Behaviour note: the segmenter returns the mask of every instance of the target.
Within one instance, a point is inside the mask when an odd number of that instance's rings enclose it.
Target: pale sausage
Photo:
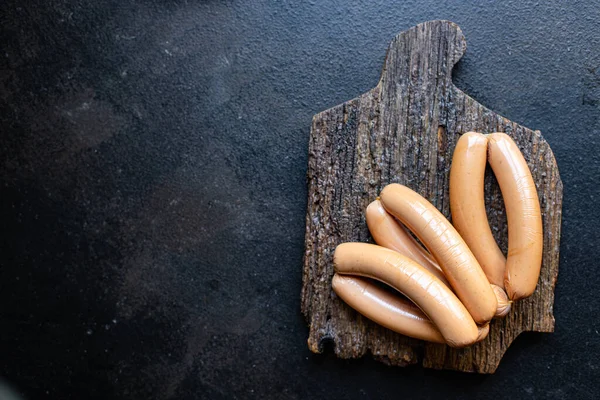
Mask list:
[[[484,197],[484,180],[487,154],[488,140],[482,133],[469,132],[462,135],[458,141],[454,151],[450,173],[449,188],[450,206],[453,225],[464,240],[476,258],[487,277],[489,282],[503,288],[505,271],[506,259],[495,241],[487,219]]]
[[[476,259],[464,241],[444,216],[430,203],[424,198],[412,190],[402,185],[396,184],[390,184],[384,188],[381,194],[381,201],[385,209],[398,219],[414,233],[434,257],[458,296],[473,318],[479,324],[484,324],[494,317],[497,306],[497,300],[488,280]]]
[[[429,318],[416,306],[411,302],[396,295],[376,285],[366,278],[355,276],[335,274],[332,281],[333,290],[344,302],[364,316],[382,326],[401,334],[418,339],[438,343],[446,343],[442,335]],[[483,339],[489,334],[489,323],[482,327],[478,327],[478,335],[477,342]]]
[[[427,341],[439,343],[445,343],[444,338],[428,317],[417,307],[410,302],[392,294],[363,278],[335,274],[332,281],[333,290],[344,302],[364,316],[382,326],[404,335]]]
[[[509,297],[512,301],[530,296],[535,290],[540,273],[543,247],[543,231],[540,207],[536,187],[527,164],[516,143],[507,135],[503,133],[488,134],[488,161],[496,177],[502,193],[506,209],[508,224],[508,251],[504,283]]]
[[[379,200],[375,200],[367,207],[365,215],[368,228],[375,242],[380,245],[398,252],[410,258],[425,268],[449,287],[451,287],[440,268],[437,264],[405,229],[398,221],[385,210]]]
[[[334,268],[337,273],[364,276],[378,280],[391,286],[402,293],[420,308],[434,323],[448,344],[453,347],[462,347],[467,346],[477,341],[479,333],[474,321],[465,307],[449,288],[431,273],[407,257],[396,252],[376,245],[361,243],[343,243],[336,248],[334,255]]]
[[[376,200],[367,206],[366,217],[367,225],[376,243],[382,246],[398,252],[410,258],[415,261],[441,280],[447,287],[452,288],[440,268],[427,252],[406,230],[399,222],[384,209],[379,200]],[[499,318],[504,317],[510,309],[510,305],[506,294],[503,289],[495,285],[491,285],[498,303],[496,312],[494,317]],[[502,276],[504,273],[504,263],[502,266]]]

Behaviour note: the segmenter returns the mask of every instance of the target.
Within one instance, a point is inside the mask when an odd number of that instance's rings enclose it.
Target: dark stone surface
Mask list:
[[[367,398],[428,397],[598,398],[600,335],[596,264],[600,256],[597,229],[600,219],[595,209],[600,181],[600,9],[591,2],[504,2],[477,6],[445,1],[372,2],[160,1],[7,1],[0,4],[0,219],[2,226],[0,253],[0,375],[27,398]],[[459,23],[468,40],[468,51],[454,72],[456,84],[486,106],[523,125],[541,130],[555,152],[564,184],[563,238],[555,307],[556,333],[523,335],[515,342],[493,377],[382,366],[370,360],[340,361],[331,355],[313,356],[306,347],[307,327],[299,312],[306,192],[305,182],[307,142],[312,115],[368,90],[376,84],[387,46],[393,35],[420,22],[441,17]]]

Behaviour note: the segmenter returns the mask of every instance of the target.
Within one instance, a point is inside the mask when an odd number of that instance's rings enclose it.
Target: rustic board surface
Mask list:
[[[400,33],[389,46],[380,81],[373,90],[314,116],[310,135],[308,174],[308,202],[302,296],[302,310],[310,326],[308,344],[312,352],[322,352],[325,342],[333,341],[335,352],[340,358],[357,358],[369,353],[377,359],[392,365],[402,366],[421,362],[425,367],[484,373],[494,373],[506,349],[522,331],[552,332],[554,328],[554,289],[558,273],[562,194],[562,185],[553,152],[540,133],[517,124],[487,109],[453,85],[450,71],[466,51],[466,41],[459,27],[449,21],[430,21]],[[372,242],[364,217],[364,209],[388,183],[397,182],[408,186],[428,199],[450,219],[448,181],[452,153],[460,133],[469,131],[488,133],[499,131],[508,133],[521,148],[537,186],[543,216],[544,248],[542,271],[535,293],[529,298],[515,304],[506,319],[492,321],[489,337],[467,349],[452,349],[445,345],[431,344],[406,337],[381,327],[355,312],[336,296],[331,287],[333,272],[332,255],[337,244],[351,241]],[[507,228],[505,211],[499,187],[488,166],[485,183],[488,218],[500,247],[507,252]]]

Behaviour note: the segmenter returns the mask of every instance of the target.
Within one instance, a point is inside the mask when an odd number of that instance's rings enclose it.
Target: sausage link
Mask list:
[[[444,216],[430,203],[424,198],[407,187],[397,184],[390,184],[384,188],[380,195],[382,204],[387,211],[398,219],[414,233],[434,257],[458,296],[473,318],[479,324],[484,324],[492,319],[495,314],[497,306],[497,300],[488,280],[473,254],[464,241]]]
[[[334,254],[334,268],[337,273],[369,277],[385,283],[402,293],[422,310],[431,320],[439,330],[446,342],[453,347],[462,347],[467,346],[477,341],[479,333],[474,321],[465,307],[450,289],[431,273],[407,257],[396,252],[376,245],[361,243],[344,243],[337,247]]]
[[[451,167],[449,184],[450,206],[453,225],[464,240],[474,255],[487,277],[489,282],[503,288],[506,260],[494,238],[488,222],[485,206],[484,195],[484,180],[487,154],[488,140],[483,134],[472,132],[467,132],[460,137],[455,148]]]
[[[415,240],[395,218],[386,211],[379,200],[375,200],[366,208],[366,221],[370,232],[374,240],[377,244],[400,253],[410,258],[429,271],[449,287],[451,287],[449,283],[438,265],[425,250]]]
[[[445,343],[443,336],[428,317],[417,307],[410,302],[392,294],[361,277],[346,276],[335,274],[332,281],[333,290],[344,302],[364,316],[383,326],[396,332],[414,338],[437,343]]]
[[[374,284],[368,279],[356,276],[334,274],[332,282],[333,290],[344,302],[367,318],[387,328],[403,335],[426,341],[438,343],[446,343],[442,335],[432,322],[419,308],[409,301],[398,296]],[[489,334],[489,323],[479,328],[477,342],[483,339]]]
[[[508,224],[508,252],[504,282],[509,298],[514,301],[530,296],[535,290],[539,277],[541,268],[543,247],[543,228],[539,201],[536,187],[527,164],[516,143],[506,133],[493,133],[488,136],[488,161],[496,177],[502,193],[506,209]]]

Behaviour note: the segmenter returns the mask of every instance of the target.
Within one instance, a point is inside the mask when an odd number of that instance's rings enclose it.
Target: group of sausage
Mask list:
[[[453,225],[425,198],[402,184],[391,184],[385,187],[377,199],[366,208],[366,222],[376,245],[364,243],[344,243],[336,247],[333,260],[335,273],[331,284],[335,293],[350,306],[366,317],[387,328],[410,337],[457,347],[468,346],[487,337],[491,319],[504,317],[510,310],[512,302],[530,296],[535,290],[541,269],[543,242],[541,211],[535,184],[525,159],[515,142],[505,133],[482,134],[471,132],[461,135],[454,151],[450,174],[450,207]],[[495,241],[487,219],[484,196],[484,178],[487,162],[496,176],[505,203],[508,226],[508,252],[506,258]],[[402,293],[407,299],[381,287],[370,279],[379,281]]]

